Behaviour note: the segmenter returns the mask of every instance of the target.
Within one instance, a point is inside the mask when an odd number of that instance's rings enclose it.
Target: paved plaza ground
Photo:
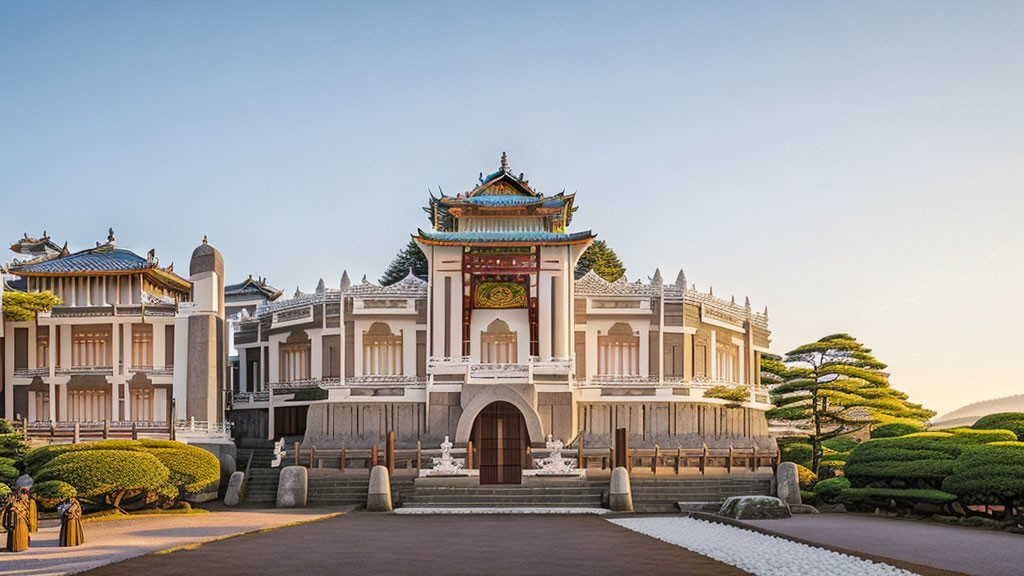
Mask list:
[[[906,520],[846,514],[822,514],[818,515],[800,515],[784,520],[745,521],[745,523],[798,539],[831,547],[840,548],[857,553],[891,558],[922,565],[978,576],[1019,576],[1024,574],[1024,535]]]
[[[595,516],[411,516],[355,513],[263,533],[218,541],[192,549],[142,557],[91,571],[89,575],[141,574],[148,576],[191,574],[285,574],[408,575],[439,574],[462,575],[523,575],[556,574],[560,576],[607,574],[741,575],[746,573],[700,555],[620,527]]]
[[[741,571],[683,548],[620,527],[599,516],[467,516],[463,515],[411,516],[357,512],[333,516],[339,509],[277,510],[219,508],[207,515],[142,517],[86,524],[86,546],[74,549],[56,548],[57,522],[44,521],[28,552],[11,555],[0,553],[0,574],[33,575],[88,571],[96,575],[137,573],[152,576],[184,574],[266,574],[313,573],[378,574],[491,574],[495,575],[658,574],[742,575]],[[895,564],[926,576],[960,573],[990,576],[1019,575],[1024,536],[1020,535],[910,521],[854,515],[818,515],[771,521],[748,521],[752,525],[809,542]],[[174,548],[173,552],[152,554]]]
[[[14,554],[0,552],[0,574],[25,576],[77,572],[153,552],[217,539],[236,534],[320,518],[337,513],[338,509],[259,509],[220,509],[209,514],[145,516],[113,520],[85,522],[84,526],[86,543],[78,548],[58,548],[59,520],[41,520],[39,533],[33,534],[30,550]]]

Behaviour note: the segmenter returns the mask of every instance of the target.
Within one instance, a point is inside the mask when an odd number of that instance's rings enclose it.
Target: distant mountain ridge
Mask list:
[[[981,401],[969,404],[938,417],[932,420],[931,427],[939,429],[973,425],[980,418],[989,414],[1005,412],[1024,412],[1024,393],[1005,397]]]

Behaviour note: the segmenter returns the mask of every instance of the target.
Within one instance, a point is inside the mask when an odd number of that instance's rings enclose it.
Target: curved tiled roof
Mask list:
[[[156,266],[135,253],[125,249],[100,247],[37,263],[29,264],[12,268],[12,272],[16,274],[34,274],[38,275],[101,272],[142,271]]]
[[[349,288],[345,292],[354,296],[362,297],[371,296],[397,296],[415,298],[426,297],[428,285],[426,281],[421,279],[410,272],[401,280],[387,286],[383,286],[365,281],[360,284],[354,285]]]
[[[462,244],[495,243],[542,244],[572,244],[582,242],[595,237],[590,230],[580,232],[568,233],[562,233],[542,231],[484,231],[462,232],[442,232],[418,230],[418,237],[427,243],[438,244],[449,244],[458,245]]]

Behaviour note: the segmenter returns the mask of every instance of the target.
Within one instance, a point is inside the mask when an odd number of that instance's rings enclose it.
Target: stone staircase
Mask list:
[[[279,480],[280,469],[274,468],[258,468],[254,465],[250,470],[249,477],[246,481],[245,486],[245,494],[244,503],[248,505],[274,506],[276,502],[277,489]]]
[[[309,473],[308,498],[308,506],[366,506],[368,487],[369,478],[367,474],[344,474],[337,470],[311,469]]]
[[[431,508],[436,507],[448,508],[533,507],[600,508],[607,502],[608,482],[585,482],[577,484],[554,486],[495,485],[479,486],[452,486],[414,485],[408,493],[403,494],[401,505],[405,507]]]
[[[252,461],[251,468],[269,468],[274,456],[273,447],[265,448],[237,448],[236,465],[238,470],[244,471],[250,456],[252,456]]]
[[[631,478],[631,487],[635,513],[660,513],[686,511],[717,511],[723,501],[730,496],[749,495],[771,495],[771,475],[750,475],[749,476],[697,477]],[[681,506],[677,503],[686,503]]]

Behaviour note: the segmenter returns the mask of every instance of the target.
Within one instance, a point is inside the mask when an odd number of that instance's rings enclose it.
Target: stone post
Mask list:
[[[376,465],[371,471],[368,489],[367,504],[367,510],[373,512],[389,512],[393,510],[391,494],[390,479],[386,466]]]
[[[633,506],[630,479],[626,468],[622,466],[617,466],[612,471],[609,494],[609,506],[612,511],[619,512],[633,512]]]
[[[283,508],[305,507],[307,502],[308,488],[308,471],[305,467],[299,466],[287,466],[281,470],[277,493],[276,503],[276,507]]]
[[[798,505],[802,504],[802,498],[800,493],[798,469],[795,463],[791,462],[782,462],[778,467],[777,476],[776,474],[777,497],[788,505]]]

